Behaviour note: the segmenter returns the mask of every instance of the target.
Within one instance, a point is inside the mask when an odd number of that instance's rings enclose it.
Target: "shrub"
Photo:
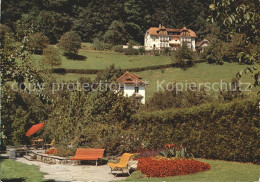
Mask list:
[[[107,43],[105,43],[104,46],[104,50],[112,50],[113,46],[113,44]]]
[[[137,123],[142,133],[142,138],[143,142],[148,143],[148,148],[163,148],[163,142],[172,142],[186,146],[188,146],[188,150],[196,157],[215,159],[258,163],[260,162],[259,143],[260,139],[259,132],[259,113],[258,102],[254,97],[253,99],[235,100],[229,103],[221,103],[205,104],[198,107],[178,109],[170,109],[162,111],[144,112],[140,112],[132,117],[131,123]]]
[[[65,157],[74,156],[76,151],[76,148],[69,148],[59,147],[56,149],[56,153],[53,154],[56,156]]]
[[[62,64],[61,57],[59,53],[59,50],[51,46],[49,46],[43,50],[43,62],[48,64],[52,66],[50,67],[57,66],[58,66]]]
[[[160,54],[159,50],[154,50],[153,53],[154,56],[160,56]]]
[[[43,49],[47,47],[49,41],[47,37],[40,32],[36,32],[38,33],[35,33],[31,35],[30,34],[28,45],[27,44],[28,49],[32,51],[36,51],[38,53],[42,53]]]
[[[139,49],[139,53],[142,55],[144,55],[145,51],[145,48],[144,47],[140,47]]]
[[[173,52],[172,59],[173,63],[176,63],[179,67],[183,68],[187,68],[193,65],[194,64],[193,62],[195,57],[195,53],[189,48],[188,48],[186,44],[183,45],[177,50]]]
[[[79,49],[81,48],[81,39],[79,35],[75,32],[73,31],[69,31],[71,32],[67,32],[63,35],[62,36],[59,41],[58,46],[61,50],[63,50],[65,54],[77,54]]]
[[[124,51],[123,46],[121,45],[117,45],[113,47],[113,50],[116,52],[123,53]]]
[[[162,177],[173,176],[184,175],[193,174],[198,172],[210,170],[210,165],[206,163],[198,161],[191,159],[180,159],[172,160],[162,159],[158,159],[150,157],[146,157],[148,158],[140,158],[138,159],[137,170],[139,170],[144,174],[149,177]]]
[[[93,41],[93,46],[95,50],[104,50],[104,42],[98,39],[99,38],[94,38]]]
[[[139,51],[136,49],[130,48],[126,48],[128,49],[124,49],[124,54],[127,55],[138,55]]]

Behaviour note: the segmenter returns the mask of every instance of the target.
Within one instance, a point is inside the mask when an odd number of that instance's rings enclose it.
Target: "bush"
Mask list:
[[[61,50],[63,50],[65,54],[69,54],[69,55],[73,54],[77,54],[79,49],[81,48],[81,39],[79,35],[75,32],[73,31],[69,31],[71,32],[67,32],[63,35],[62,36],[59,41],[58,46]]]
[[[144,55],[145,51],[145,48],[144,47],[140,47],[139,49],[139,53],[142,55]]]
[[[259,114],[258,101],[254,99],[246,99],[239,101],[235,100],[227,104],[208,104],[197,107],[181,109],[171,109],[163,111],[145,112],[141,112],[133,116],[131,122],[133,123],[137,123],[142,133],[143,133],[142,138],[143,142],[147,143],[149,148],[162,148],[164,143],[172,141],[177,144],[182,144],[189,147],[188,150],[196,157],[225,160],[259,163],[260,155],[259,150],[260,140],[258,123],[259,121]]]
[[[28,45],[27,44],[28,50],[33,51],[35,51],[37,53],[42,53],[43,49],[47,47],[49,41],[47,37],[40,32],[36,32],[38,33],[35,33],[31,35],[30,34]]]
[[[195,54],[190,48],[189,49],[185,43],[184,45],[183,45],[177,50],[173,52],[172,59],[173,63],[176,63],[179,67],[183,68],[187,68],[193,65],[194,64]]]
[[[76,151],[76,148],[68,148],[58,147],[58,148],[54,150],[57,151],[53,154],[56,156],[65,157],[74,156]]]
[[[160,54],[159,50],[154,50],[153,53],[154,56],[160,56]]]
[[[127,55],[138,55],[139,53],[140,52],[136,49],[130,48],[126,48],[128,49],[124,49],[124,54]]]
[[[121,45],[117,45],[113,47],[113,50],[116,52],[123,53],[124,51],[123,46]]]
[[[58,66],[62,64],[61,57],[59,53],[59,50],[51,46],[49,46],[43,50],[43,62],[48,64],[52,66],[50,67],[57,66]]]
[[[104,42],[98,39],[98,38],[94,38],[96,39],[93,39],[93,46],[95,50],[104,50]]]
[[[138,159],[137,170],[139,170],[148,177],[162,177],[173,176],[184,175],[193,174],[198,172],[210,170],[210,165],[206,163],[198,161],[191,159],[180,159],[172,160],[162,159],[158,159],[150,157],[146,157],[148,158],[140,158]]]
[[[113,44],[107,43],[105,43],[104,46],[104,50],[112,50],[113,46]]]

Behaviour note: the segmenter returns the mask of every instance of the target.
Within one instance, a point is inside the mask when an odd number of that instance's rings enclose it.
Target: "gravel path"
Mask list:
[[[51,164],[47,164],[42,162],[34,161],[29,161],[24,158],[17,158],[16,161],[21,162],[26,164],[39,166],[41,172],[48,173],[43,177],[46,179],[54,179],[55,181],[62,182],[72,182],[70,181],[77,182],[103,182],[121,180],[126,179],[126,177],[116,177],[112,174],[108,174],[110,173],[110,168],[106,165],[99,166],[85,165],[69,165]]]

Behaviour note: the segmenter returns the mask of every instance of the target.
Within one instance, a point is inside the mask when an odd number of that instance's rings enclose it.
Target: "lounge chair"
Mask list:
[[[55,141],[55,139],[53,139],[50,144],[45,144],[45,147],[48,148],[52,147]]]
[[[111,172],[109,173],[112,173],[112,171],[122,171],[123,174],[125,172],[122,170],[128,167],[128,163],[130,159],[134,154],[128,153],[124,153],[121,158],[119,163],[108,163],[108,165],[111,169]],[[130,176],[130,173],[128,169],[128,173]]]

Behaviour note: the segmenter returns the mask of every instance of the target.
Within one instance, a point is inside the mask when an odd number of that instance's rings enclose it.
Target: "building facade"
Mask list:
[[[191,30],[184,27],[181,29],[179,29],[167,28],[161,25],[158,26],[160,27],[152,27],[147,30],[145,34],[144,42],[145,50],[162,50],[166,48],[168,48],[171,50],[176,50],[181,46],[186,43],[188,47],[194,51],[195,51],[195,44],[196,46],[195,40],[196,36],[195,32]]]
[[[203,40],[197,43],[196,45],[196,49],[198,49],[200,53],[204,52],[205,48],[209,46],[210,42],[206,39],[203,39]]]
[[[141,80],[142,78],[138,75],[131,73],[127,71],[122,76],[117,79],[118,84],[119,82],[120,90],[123,90],[124,96],[128,97],[132,96],[137,100],[141,102],[143,104],[145,104],[145,86],[148,84]]]

